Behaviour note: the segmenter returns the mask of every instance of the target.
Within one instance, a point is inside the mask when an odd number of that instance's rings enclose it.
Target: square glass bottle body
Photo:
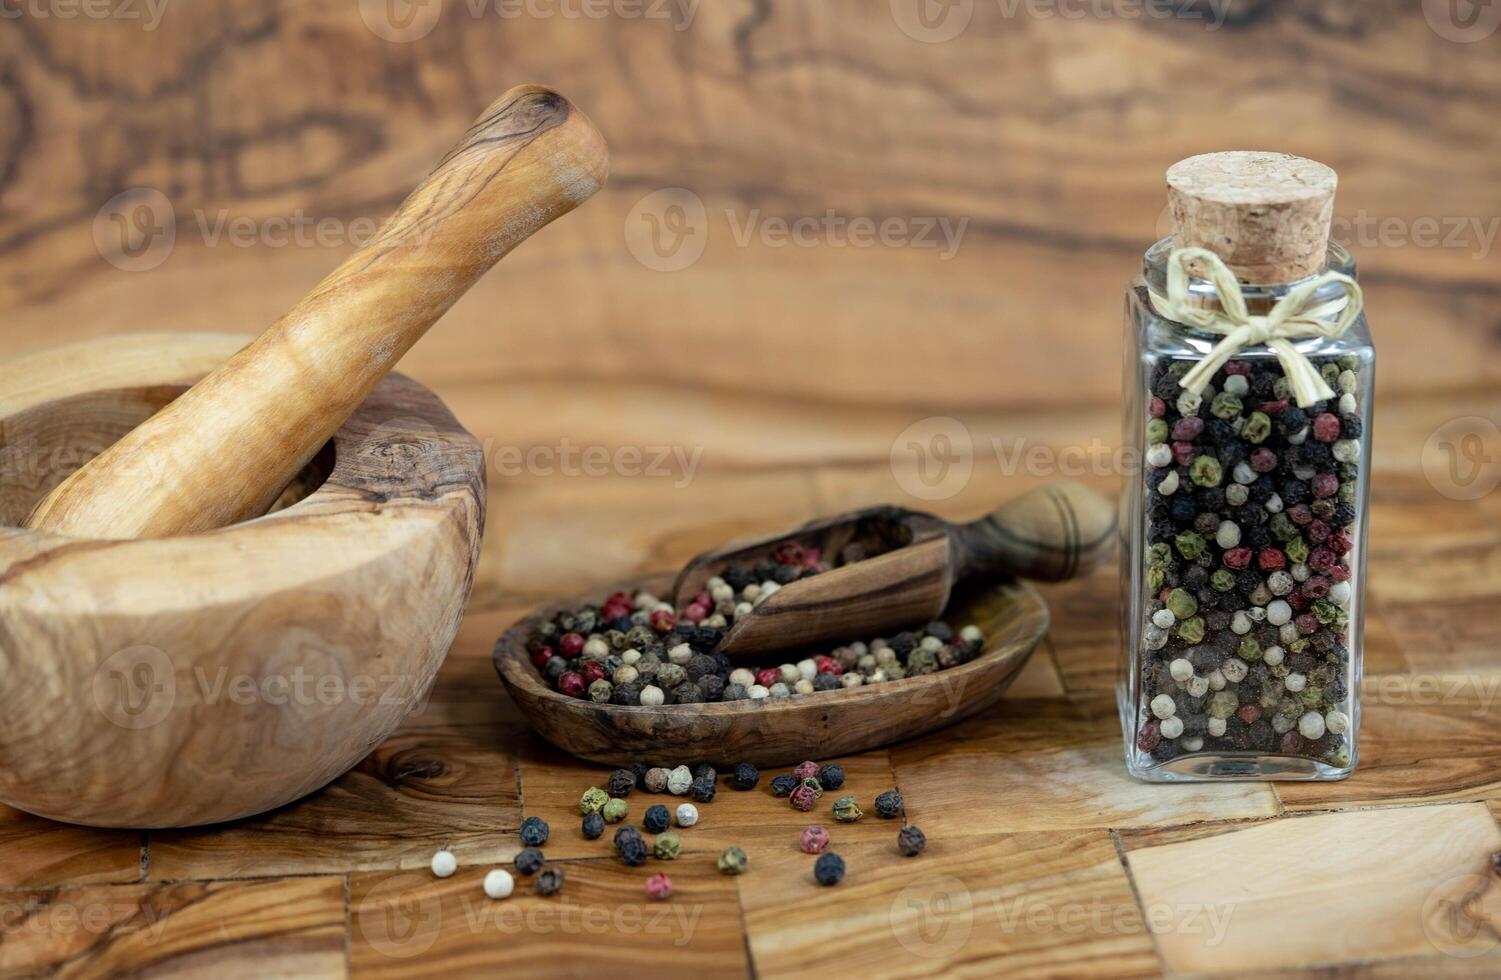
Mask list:
[[[1340,779],[1357,763],[1374,351],[1363,314],[1341,338],[1296,341],[1335,392],[1332,400],[1299,409],[1276,355],[1263,345],[1247,347],[1218,372],[1200,397],[1177,383],[1221,338],[1163,318],[1153,307],[1148,289],[1164,295],[1170,239],[1148,251],[1142,277],[1127,295],[1124,445],[1130,449],[1122,499],[1121,656],[1118,696],[1129,772],[1150,781],[1234,779]],[[1244,287],[1250,312],[1263,314],[1296,283]],[[1354,263],[1342,248],[1330,245],[1329,268],[1354,277]],[[1214,307],[1212,286],[1194,279],[1189,292]],[[1335,285],[1313,305],[1342,294]]]

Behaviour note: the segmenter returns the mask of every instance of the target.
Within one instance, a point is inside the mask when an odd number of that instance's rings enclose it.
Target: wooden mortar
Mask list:
[[[151,828],[202,825],[267,811],[321,787],[359,762],[423,699],[455,635],[472,583],[484,519],[485,474],[481,448],[430,391],[398,374],[385,378],[344,423],[282,499],[291,505],[257,519],[203,534],[140,540],[85,540],[18,528],[32,508],[85,460],[118,440],[242,348],[249,338],[220,335],[136,335],[89,342],[0,364],[0,801],[37,815],[92,826]]]

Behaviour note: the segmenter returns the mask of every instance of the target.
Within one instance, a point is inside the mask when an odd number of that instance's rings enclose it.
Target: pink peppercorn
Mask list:
[[[1248,568],[1253,554],[1251,549],[1247,547],[1237,547],[1226,550],[1223,555],[1223,562],[1229,568],[1238,570]]]
[[[602,679],[606,679],[606,671],[603,663],[595,660],[584,661],[578,672],[581,676],[586,686]]]
[[[1137,747],[1143,752],[1152,752],[1161,742],[1160,723],[1154,720],[1144,724],[1139,731],[1136,740]]]
[[[646,879],[645,886],[646,895],[655,900],[665,900],[673,894],[673,884],[666,874],[659,872]]]
[[[1258,556],[1258,567],[1265,572],[1277,571],[1286,567],[1287,561],[1285,553],[1280,549],[1273,547],[1268,547],[1261,550]]]
[[[561,693],[571,697],[580,698],[584,696],[587,686],[582,676],[578,672],[568,671],[559,676],[558,688]]]
[[[805,553],[802,567],[806,570],[815,570],[822,571],[821,562],[821,549],[815,548],[804,548]]]
[[[780,564],[786,565],[801,566],[805,557],[804,548],[796,541],[783,541],[773,552],[773,559]]]
[[[1310,483],[1316,497],[1323,499],[1331,498],[1338,492],[1339,482],[1337,477],[1329,473],[1317,474]]]
[[[1154,418],[1161,418],[1165,416],[1166,412],[1166,404],[1160,397],[1152,396],[1149,409],[1150,416]]]
[[[1224,367],[1224,370],[1227,375],[1239,375],[1250,377],[1252,373],[1252,369],[1250,363],[1245,361],[1238,360],[1227,362]]]
[[[1317,416],[1312,423],[1312,433],[1315,439],[1321,442],[1330,443],[1337,441],[1341,432],[1341,424],[1339,419],[1335,414],[1325,412]]]
[[[1174,460],[1179,465],[1189,465],[1198,454],[1198,449],[1193,443],[1177,441],[1171,444]]]
[[[1305,741],[1302,735],[1296,731],[1288,731],[1282,736],[1280,746],[1282,753],[1295,754],[1299,753],[1303,750]]]
[[[843,665],[836,659],[828,655],[821,655],[815,658],[816,673],[829,673],[837,676],[842,675],[843,669]]]
[[[795,808],[804,812],[809,812],[815,808],[819,798],[818,793],[812,785],[801,784],[789,795],[789,802]]]
[[[1270,416],[1274,416],[1279,415],[1290,407],[1290,401],[1283,399],[1262,402],[1259,407],[1260,411]]]
[[[798,779],[817,778],[820,768],[817,762],[810,761],[804,761],[796,766],[793,771],[793,775]]]
[[[1299,633],[1306,636],[1311,635],[1317,631],[1320,626],[1316,617],[1313,613],[1303,613],[1296,618],[1295,625]]]
[[[1197,439],[1202,434],[1204,427],[1204,421],[1196,416],[1186,416],[1178,421],[1171,429],[1171,438],[1176,442],[1191,442]]]
[[[1252,724],[1261,718],[1262,711],[1258,704],[1251,703],[1240,706],[1236,713],[1237,717],[1246,724]]]
[[[1300,503],[1286,510],[1289,518],[1295,525],[1306,526],[1314,519],[1311,509],[1309,505]]]
[[[652,629],[659,633],[665,633],[671,630],[676,624],[676,617],[671,611],[664,609],[659,609],[650,613],[649,624]]]
[[[1313,549],[1309,556],[1307,563],[1310,569],[1318,573],[1325,573],[1330,571],[1337,562],[1337,555],[1330,547],[1322,545]]]
[[[800,839],[800,849],[809,854],[820,854],[828,847],[830,839],[826,830],[820,826],[808,826],[802,833]]]
[[[551,646],[544,645],[535,650],[531,655],[531,662],[540,670],[545,664],[555,656],[555,652]]]
[[[684,610],[683,617],[687,622],[695,624],[702,622],[709,615],[709,611],[706,607],[693,602]]]
[[[1342,529],[1329,536],[1326,544],[1329,549],[1339,555],[1347,554],[1351,551],[1353,544],[1347,529]]]
[[[756,684],[769,688],[773,685],[782,681],[782,672],[777,668],[768,667],[757,670],[755,674]]]
[[[1259,473],[1268,473],[1274,470],[1278,463],[1278,457],[1274,451],[1265,447],[1261,447],[1254,451],[1249,458],[1249,463],[1253,471]]]
[[[1285,597],[1290,606],[1295,610],[1300,612],[1307,608],[1310,599],[1305,593],[1303,588],[1299,587]]]
[[[1329,525],[1325,522],[1319,519],[1315,519],[1307,525],[1305,534],[1309,541],[1315,544],[1322,544],[1327,540],[1331,532]]]
[[[1330,586],[1329,580],[1322,576],[1312,576],[1300,587],[1304,595],[1311,599],[1320,599],[1327,596]]]
[[[584,637],[577,633],[567,633],[560,638],[559,648],[564,656],[571,659],[577,657],[582,651],[585,642]]]
[[[1350,570],[1344,566],[1338,564],[1331,567],[1327,570],[1327,574],[1330,579],[1335,582],[1343,582],[1348,580],[1350,576]]]

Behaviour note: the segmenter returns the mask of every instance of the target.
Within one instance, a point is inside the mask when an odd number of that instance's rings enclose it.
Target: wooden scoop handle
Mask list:
[[[1059,581],[1089,574],[1110,557],[1115,544],[1117,520],[1116,508],[1101,495],[1076,482],[1063,482],[1037,488],[1005,503],[984,518],[953,528],[959,578],[1005,572],[1031,580]]]
[[[490,268],[520,242],[591,197],[607,180],[608,154],[604,140],[591,122],[564,97],[540,86],[520,86],[496,99],[373,238],[252,344],[55,489],[33,512],[27,526],[75,536],[112,539],[168,536],[209,530],[261,515],[414,343]]]

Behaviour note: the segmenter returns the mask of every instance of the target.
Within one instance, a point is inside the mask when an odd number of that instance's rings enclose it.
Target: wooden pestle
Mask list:
[[[609,157],[604,140],[591,122],[563,96],[539,86],[519,86],[497,98],[369,241],[253,343],[58,486],[30,515],[28,527],[77,537],[116,539],[171,536],[212,530],[261,515],[410,348],[492,266],[523,240],[592,196],[606,181]]]

